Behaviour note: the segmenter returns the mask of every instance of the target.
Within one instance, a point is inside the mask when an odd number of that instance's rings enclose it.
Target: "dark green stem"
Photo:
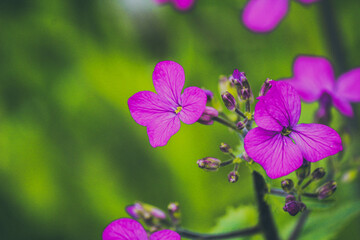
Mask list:
[[[312,177],[310,180],[305,183],[302,187],[302,189],[304,189],[312,183],[314,179]]]
[[[308,217],[310,212],[310,210],[305,210],[301,215],[295,227],[295,228],[292,233],[288,239],[289,240],[296,240],[299,236]]]
[[[272,188],[269,193],[275,195],[285,197],[291,194],[292,195],[298,195],[294,192],[289,192],[289,193],[282,190],[283,189]],[[308,193],[304,192],[306,193],[302,193],[302,196],[310,198],[317,198],[318,196],[318,194],[314,193]]]
[[[235,231],[226,233],[214,234],[205,234],[193,232],[183,229],[178,229],[177,232],[183,237],[194,239],[200,239],[215,240],[232,238],[237,237],[251,236],[260,232],[260,228],[257,226],[256,226],[249,228]]]
[[[235,108],[235,112],[240,116],[245,119],[246,117],[244,113],[242,112],[237,108]]]
[[[270,240],[278,240],[279,238],[276,226],[272,216],[272,214],[269,206],[264,199],[265,195],[267,192],[267,186],[264,179],[261,174],[255,171],[253,171],[253,175],[254,185],[257,203],[258,207],[259,215],[259,225],[264,235],[265,239]]]
[[[233,159],[231,159],[220,163],[220,165],[221,167],[226,166],[233,163]]]
[[[213,117],[213,120],[222,124],[230,128],[231,128],[236,131],[240,131],[236,128],[236,126],[229,122],[224,119],[217,117]]]

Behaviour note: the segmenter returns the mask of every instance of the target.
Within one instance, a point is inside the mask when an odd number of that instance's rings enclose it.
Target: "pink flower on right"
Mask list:
[[[300,56],[295,59],[293,70],[294,77],[287,79],[283,79],[292,85],[296,89],[298,93],[305,102],[319,101],[323,94],[327,94],[331,97],[333,105],[343,114],[347,116],[353,116],[353,110],[350,102],[360,102],[360,68],[353,69],[343,74],[336,80],[333,68],[330,62],[326,58],[310,56]]]
[[[242,18],[244,23],[246,27],[255,32],[268,32],[274,29],[286,15],[289,10],[289,4],[290,0],[249,0],[243,12]],[[309,4],[320,0],[297,0],[304,4]]]
[[[291,85],[286,82],[281,81],[279,82],[272,82],[272,86],[265,96],[258,97],[259,101],[255,107],[254,119],[258,127],[249,131],[244,140],[244,147],[246,152],[252,159],[263,167],[270,178],[278,178],[289,174],[299,168],[302,164],[304,159],[311,162],[315,162],[337,153],[342,150],[342,142],[338,133],[333,129],[325,125],[319,124],[298,124],[301,111],[301,100],[295,89]]]

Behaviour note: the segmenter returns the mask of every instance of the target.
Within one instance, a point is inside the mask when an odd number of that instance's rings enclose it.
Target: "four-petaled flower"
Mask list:
[[[172,3],[176,8],[177,9],[183,11],[189,10],[192,6],[194,4],[195,0],[154,0],[155,3],[159,4]]]
[[[255,122],[259,126],[249,131],[244,140],[244,147],[246,152],[252,159],[263,167],[270,178],[276,178],[284,176],[298,169],[302,164],[304,159],[311,162],[315,162],[327,157],[335,154],[342,150],[342,144],[341,139],[338,133],[330,127],[320,124],[298,124],[301,111],[301,103],[300,98],[295,89],[290,86],[287,82],[272,82],[272,87],[265,96],[259,97],[259,101],[255,107]]]
[[[274,29],[286,15],[289,9],[289,0],[250,0],[245,7],[242,16],[243,21],[246,27],[255,32],[268,32]],[[300,2],[305,4],[309,4],[320,0],[297,0]]]
[[[336,82],[334,71],[330,62],[326,59],[321,57],[304,56],[300,56],[296,58],[293,68],[294,76],[289,79],[285,79],[294,87],[305,102],[312,102],[321,99],[324,95],[328,95],[331,97],[333,105],[343,114],[347,116],[353,116],[353,112],[350,102],[360,102],[360,68],[354,69],[340,76]]]
[[[140,223],[135,220],[126,218],[122,218],[114,221],[107,226],[103,232],[102,236],[103,240],[179,240],[181,239],[179,234],[171,230],[163,230],[156,232],[152,234],[148,237],[147,233]]]
[[[153,74],[153,83],[157,94],[149,91],[142,91],[135,94],[129,98],[128,103],[130,112],[134,120],[139,124],[147,127],[147,131],[151,146],[156,147],[166,145],[168,141],[180,128],[180,120],[187,124],[193,124],[200,118],[205,108],[207,100],[207,96],[202,89],[195,87],[187,87],[181,95],[185,80],[185,75],[182,66],[175,62],[169,61],[164,61],[158,63],[155,67]]]

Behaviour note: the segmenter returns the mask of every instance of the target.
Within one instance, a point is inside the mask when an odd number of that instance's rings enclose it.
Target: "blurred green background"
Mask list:
[[[275,31],[267,35],[255,34],[245,29],[239,18],[246,0],[198,0],[193,9],[185,13],[178,12],[171,5],[157,6],[150,0],[1,0],[0,6],[0,239],[100,239],[104,227],[112,220],[127,216],[123,208],[137,200],[165,208],[170,201],[178,201],[182,208],[184,227],[199,231],[210,231],[229,206],[252,205],[254,201],[250,173],[246,167],[241,169],[239,183],[229,184],[226,176],[231,169],[222,169],[215,174],[199,170],[195,161],[208,155],[226,160],[217,147],[223,141],[233,145],[239,144],[237,137],[222,126],[187,125],[183,124],[180,131],[172,137],[167,146],[154,149],[149,144],[145,128],[133,122],[127,107],[127,99],[136,92],[143,90],[154,90],[152,83],[152,72],[156,63],[163,60],[174,60],[185,68],[186,86],[206,87],[216,92],[219,74],[231,74],[234,68],[245,71],[256,94],[266,77],[275,79],[291,76],[293,58],[300,54],[322,55],[334,60],[325,35],[318,3],[307,7],[292,0],[289,14]],[[356,0],[332,1],[336,10],[334,17],[338,22],[346,48],[347,69],[360,66],[360,2]],[[337,194],[339,204],[346,204],[346,199],[359,200],[359,177],[355,182],[342,188]],[[354,218],[335,239],[349,239],[360,234],[359,219]],[[303,105],[302,121],[309,123],[318,104]],[[277,207],[274,210],[279,223],[294,219]],[[343,120],[334,110],[335,117],[334,126],[340,126]]]

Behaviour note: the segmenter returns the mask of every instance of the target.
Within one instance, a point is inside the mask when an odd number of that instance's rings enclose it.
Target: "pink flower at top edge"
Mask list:
[[[300,56],[295,59],[293,70],[294,77],[287,79],[282,79],[292,85],[296,89],[298,93],[305,102],[319,101],[323,94],[327,94],[331,97],[333,105],[343,114],[347,116],[353,116],[353,111],[351,106],[351,102],[360,102],[360,68],[356,68],[348,72],[343,74],[336,80],[333,68],[330,62],[326,58],[309,56]]]
[[[114,221],[109,224],[104,230],[102,236],[103,240],[179,240],[181,239],[179,234],[173,231],[169,230],[163,230],[153,233],[148,239],[147,233],[140,223],[135,220],[126,218],[122,218]]]
[[[278,178],[287,175],[299,168],[302,164],[304,159],[311,162],[315,162],[327,157],[335,154],[342,150],[342,142],[338,133],[330,127],[320,124],[298,124],[301,111],[301,103],[300,98],[296,91],[286,82],[272,82],[272,86],[265,96],[259,97],[259,101],[255,107],[254,119],[258,127],[249,131],[244,140],[244,147],[246,152],[252,159],[263,167],[270,178]]]
[[[175,62],[171,61],[164,61],[158,63],[155,67],[153,74],[153,83],[157,94],[149,91],[142,91],[135,94],[129,98],[128,103],[130,112],[134,120],[139,124],[147,127],[147,131],[151,146],[156,147],[166,145],[168,141],[180,128],[180,120],[187,124],[193,124],[200,118],[205,108],[207,100],[206,95],[202,89],[195,87],[187,87],[181,95],[185,80],[185,75],[182,66]]]
[[[176,8],[177,9],[183,11],[189,10],[192,6],[194,4],[195,0],[152,0],[156,3],[159,4],[172,3]]]
[[[274,29],[286,15],[289,9],[289,0],[249,0],[245,7],[242,15],[242,19],[246,27],[255,32],[268,32]],[[300,2],[305,4],[309,4],[320,0],[297,0]]]

